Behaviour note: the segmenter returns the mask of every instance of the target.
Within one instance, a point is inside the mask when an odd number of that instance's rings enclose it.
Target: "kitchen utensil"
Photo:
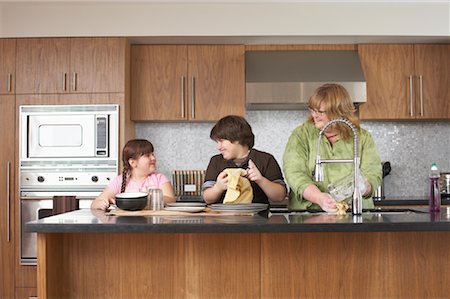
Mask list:
[[[147,205],[147,193],[143,192],[130,192],[128,193],[122,193],[116,194],[115,199],[117,207],[123,210],[135,211],[144,209]]]

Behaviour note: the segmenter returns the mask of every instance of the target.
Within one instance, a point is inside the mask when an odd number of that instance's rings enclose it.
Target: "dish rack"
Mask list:
[[[201,196],[201,188],[204,181],[205,175],[206,170],[174,170],[172,174],[172,178],[175,194],[177,197],[184,196]]]

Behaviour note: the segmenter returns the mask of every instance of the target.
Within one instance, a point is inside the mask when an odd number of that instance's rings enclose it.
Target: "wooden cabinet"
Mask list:
[[[34,38],[32,39],[21,39],[17,40],[16,89],[16,94],[63,93],[88,93],[125,92],[126,61],[127,43],[126,38]]]
[[[182,120],[197,121],[215,121],[228,114],[245,115],[245,82],[244,59],[244,46],[238,45],[210,45],[198,46],[176,45],[158,46],[148,45],[133,45],[131,52],[132,61],[131,66],[131,119],[137,121],[178,121]]]
[[[14,211],[14,180],[15,176],[14,149],[15,123],[14,119],[15,99],[15,95],[0,95],[0,127],[2,130],[2,139],[0,145],[0,272],[0,298],[13,298],[14,296]]]
[[[390,120],[427,119],[450,119],[450,45],[426,45],[359,45],[359,51],[362,65],[367,83],[367,103],[360,106],[360,118],[369,120],[386,119]]]
[[[15,62],[16,40],[14,39],[0,39],[0,94],[13,94],[15,91]]]

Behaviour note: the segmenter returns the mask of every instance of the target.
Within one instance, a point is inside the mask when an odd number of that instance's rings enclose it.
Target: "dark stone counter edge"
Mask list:
[[[76,225],[67,224],[63,225],[59,224],[43,224],[27,223],[24,229],[28,232],[49,233],[258,233],[324,232],[403,232],[426,231],[450,231],[450,227],[448,223],[419,222],[404,222],[402,223],[331,223],[309,224],[302,223],[298,224],[272,224],[268,225],[236,224],[205,225],[203,224],[185,224],[181,226],[178,224],[163,224],[151,225],[147,224],[111,225],[80,224]]]

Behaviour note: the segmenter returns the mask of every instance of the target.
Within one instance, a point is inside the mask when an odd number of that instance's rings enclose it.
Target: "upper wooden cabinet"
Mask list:
[[[362,65],[367,83],[367,103],[360,106],[360,118],[368,120],[387,119],[393,120],[424,119],[450,119],[450,45],[422,45],[359,45],[359,51]]]
[[[15,63],[16,39],[0,39],[0,94],[13,94],[15,90]]]
[[[175,45],[160,46],[146,45],[134,45],[131,51],[131,119],[137,121],[177,121],[181,120],[202,121],[215,121],[226,115],[233,114],[244,116],[245,112],[245,86],[244,45],[213,45],[197,46]]]
[[[35,38],[31,39],[17,39],[16,88],[16,94],[62,93],[125,92],[125,86],[127,42],[125,38]]]

